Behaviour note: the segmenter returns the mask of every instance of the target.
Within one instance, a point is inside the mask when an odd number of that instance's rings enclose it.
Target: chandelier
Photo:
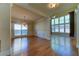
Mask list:
[[[57,3],[49,3],[48,6],[49,8],[53,8],[58,7],[59,4]]]
[[[25,15],[24,17],[24,21],[23,19],[22,23],[25,27],[26,23],[26,19],[25,21],[26,17]]]

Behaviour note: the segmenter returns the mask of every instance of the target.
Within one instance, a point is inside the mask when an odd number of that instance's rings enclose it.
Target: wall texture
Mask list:
[[[34,30],[35,26],[35,22],[34,21],[30,21],[28,24],[28,35],[35,35],[35,28]]]
[[[78,49],[79,47],[79,6],[76,10],[75,14],[76,16],[76,21],[75,19],[76,25],[76,32],[77,44]]]
[[[39,37],[44,38],[50,40],[50,20],[48,19],[43,19],[41,22],[41,20],[36,23],[35,26],[36,35]]]
[[[0,55],[9,55],[10,51],[9,53],[10,49],[10,4],[5,3],[1,3],[3,4],[0,4],[0,34],[1,46],[1,50]]]
[[[75,35],[77,40],[77,42],[78,54],[79,56],[79,5],[78,5],[76,10],[75,11],[75,33],[76,31]]]

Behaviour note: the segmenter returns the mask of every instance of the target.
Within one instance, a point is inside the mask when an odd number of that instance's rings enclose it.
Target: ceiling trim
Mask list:
[[[27,20],[15,18],[16,17],[11,17],[11,22],[13,22],[17,21],[18,23],[18,21],[22,23],[23,22],[29,23],[31,20],[27,21]]]
[[[25,9],[27,8],[29,10],[32,12],[33,12],[40,15],[44,17],[49,17],[49,16],[40,11],[37,10],[31,7],[28,6],[30,5],[26,5],[27,7],[26,8],[22,6],[17,4],[14,5],[17,5]]]

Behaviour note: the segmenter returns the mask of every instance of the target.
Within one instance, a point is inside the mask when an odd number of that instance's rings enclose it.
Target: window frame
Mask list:
[[[28,31],[28,26],[26,25],[27,26],[26,29],[22,27],[24,27],[24,25],[23,24],[15,23],[14,22],[14,27],[13,32],[14,30],[14,36],[19,36],[28,35],[26,34],[28,33],[24,34],[23,31],[24,29],[27,33]],[[15,25],[19,25],[21,27],[19,29],[15,29]],[[18,34],[15,33],[16,30],[19,30],[20,33]]]
[[[57,17],[57,18],[51,18],[51,31],[52,33],[67,33],[67,34],[70,34],[70,27],[69,27],[69,32],[66,32],[66,24],[70,24],[70,14],[66,14],[66,15],[60,17]],[[64,32],[60,32],[60,25],[64,25]],[[64,23],[60,23],[60,19],[61,17],[64,17]],[[69,15],[69,23],[66,23],[66,16]],[[58,25],[58,29],[59,29],[58,31],[59,31],[59,32],[55,32],[55,26]],[[55,24],[55,19],[58,19],[58,24]],[[54,31],[52,31],[52,26],[54,26],[54,29],[53,29]],[[52,20],[54,20],[54,24],[52,24]],[[70,26],[70,25],[69,26]]]

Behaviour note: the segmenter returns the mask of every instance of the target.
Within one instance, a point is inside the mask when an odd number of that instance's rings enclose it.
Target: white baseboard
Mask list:
[[[42,39],[50,40],[50,38],[48,38],[37,36],[38,37]]]

